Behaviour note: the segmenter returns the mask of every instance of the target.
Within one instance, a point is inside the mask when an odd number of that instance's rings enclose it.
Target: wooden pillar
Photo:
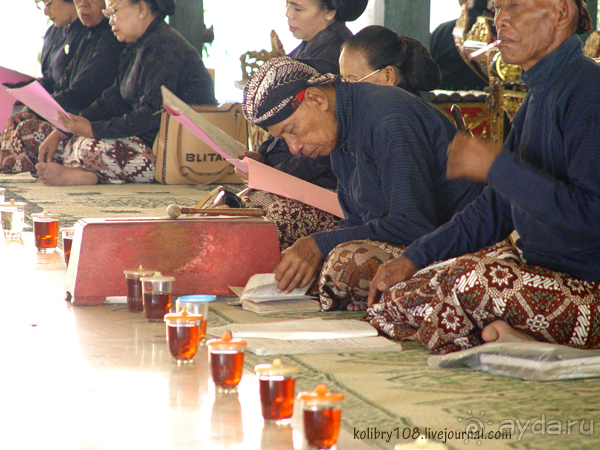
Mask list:
[[[203,11],[203,0],[177,0],[177,6],[176,13],[171,17],[169,17],[169,24],[190,42],[198,51],[202,56],[204,22]]]
[[[384,19],[384,25],[401,35],[407,36],[416,39],[429,49],[430,6],[430,2],[426,0],[384,0],[384,6],[385,10]]]

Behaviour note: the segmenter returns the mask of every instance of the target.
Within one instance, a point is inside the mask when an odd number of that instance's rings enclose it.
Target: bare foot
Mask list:
[[[485,342],[494,342],[503,337],[507,335],[510,335],[522,340],[535,341],[536,339],[521,331],[515,329],[503,320],[497,320],[484,327],[481,334],[482,338]]]
[[[366,311],[367,307],[367,303],[366,302],[352,301],[346,305],[345,309],[348,311]],[[342,305],[342,310],[344,309]]]
[[[37,172],[41,181],[46,185],[52,186],[93,185],[98,183],[98,178],[95,173],[79,168],[70,168],[54,162],[47,163],[43,162],[39,162],[36,166]]]

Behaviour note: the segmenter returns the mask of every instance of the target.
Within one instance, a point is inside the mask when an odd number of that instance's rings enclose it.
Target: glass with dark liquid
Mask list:
[[[201,315],[190,314],[184,309],[181,313],[167,314],[163,317],[166,323],[166,333],[169,350],[178,365],[192,362],[198,348],[200,328],[200,325],[203,318]]]
[[[185,308],[189,314],[199,314],[203,316],[203,319],[201,324],[200,341],[199,345],[203,345],[203,340],[206,335],[207,327],[207,322],[209,307],[209,303],[216,299],[216,295],[187,295],[178,297],[176,301],[176,312],[180,312]]]
[[[298,398],[303,401],[303,415],[304,433],[308,446],[312,449],[327,450],[334,446],[338,439],[341,420],[341,411],[339,403],[344,397],[343,393],[329,392],[324,384],[318,384],[314,392],[303,392],[298,395]]]
[[[74,237],[74,227],[64,227],[60,229],[62,234],[63,248],[64,259],[66,264],[68,265],[70,257],[73,239]]]
[[[279,359],[275,359],[272,364],[262,364],[255,366],[255,371],[259,378],[259,388],[262,414],[265,421],[283,425],[290,424],[293,413],[293,409],[295,393],[295,381],[294,374],[297,372],[298,368],[294,366],[284,366]]]
[[[221,339],[212,339],[207,342],[209,350],[209,358],[211,369],[211,373],[217,392],[222,393],[232,393],[237,392],[237,388],[242,376],[244,359],[245,341],[238,339],[233,339],[230,332],[226,332]]]
[[[17,202],[12,198],[9,202],[0,202],[0,218],[5,240],[20,240],[23,229],[26,203],[24,202]]]
[[[51,213],[44,211],[41,213],[32,214],[35,242],[36,246],[40,252],[51,252],[55,251],[57,245],[59,226],[59,221],[60,215]]]
[[[126,278],[127,298],[127,303],[129,312],[143,312],[143,299],[141,277],[145,276],[150,277],[157,271],[145,269],[140,265],[138,269],[126,270],[124,272]]]
[[[145,319],[150,322],[160,322],[164,321],[164,316],[170,312],[172,293],[171,295],[172,285],[176,278],[169,276],[163,276],[160,272],[156,272],[153,276],[149,277],[145,276],[140,278],[142,284],[143,306],[143,311]]]

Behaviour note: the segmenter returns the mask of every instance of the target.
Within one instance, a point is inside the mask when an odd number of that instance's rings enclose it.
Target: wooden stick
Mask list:
[[[180,207],[176,205],[170,205],[167,209],[167,213],[171,218],[176,218],[183,214],[200,214],[216,216],[222,215],[223,216],[264,216],[264,211],[259,208],[209,208],[205,209]]]

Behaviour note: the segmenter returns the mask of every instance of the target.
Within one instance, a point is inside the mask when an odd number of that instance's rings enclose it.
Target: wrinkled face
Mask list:
[[[137,4],[130,3],[130,0],[106,0],[106,10],[113,33],[120,42],[125,42],[129,43],[137,41],[142,35],[145,29],[139,16],[141,11],[140,6],[141,2]]]
[[[386,76],[386,72],[383,70],[378,70],[370,66],[369,65],[363,51],[359,50],[352,50],[344,49],[340,55],[339,64],[340,62],[340,73],[344,81],[353,82],[363,81],[381,85],[396,85],[393,80]]]
[[[283,138],[286,142],[292,154],[296,155],[300,153],[312,158],[329,155],[335,148],[337,144],[337,136],[338,130],[335,112],[330,110],[323,111],[305,100],[294,113],[284,121],[272,126],[268,127],[268,131],[272,136]]]
[[[102,11],[105,7],[105,0],[74,0],[75,6],[77,10],[77,13],[82,23],[87,27],[93,27],[101,23],[104,18]]]
[[[53,23],[58,27],[63,27],[68,25],[76,19],[76,12],[74,4],[60,0],[51,0],[53,1],[44,0],[44,12]]]
[[[309,41],[314,38],[316,34],[328,27],[334,20],[328,21],[326,17],[333,17],[334,12],[323,9],[319,0],[286,0],[286,16],[288,19],[289,28],[295,38],[300,39],[305,41]]]
[[[499,46],[504,62],[519,65],[526,71],[534,65],[542,58],[555,49],[557,45],[557,32],[553,25],[557,17],[559,0],[495,0],[493,9],[495,13],[495,21],[498,37],[502,41]]]

